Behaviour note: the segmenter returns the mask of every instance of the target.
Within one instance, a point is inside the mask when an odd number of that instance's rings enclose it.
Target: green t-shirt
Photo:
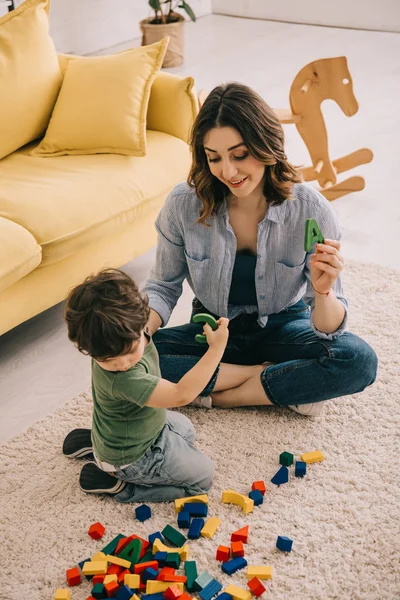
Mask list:
[[[144,350],[144,354],[139,362],[127,371],[115,372],[104,370],[92,359],[92,391],[94,406],[93,412],[92,439],[95,454],[101,460],[116,466],[120,466],[137,461],[146,451],[163,429],[166,419],[166,409],[154,408],[144,406],[159,381],[161,377],[158,354],[151,339]]]

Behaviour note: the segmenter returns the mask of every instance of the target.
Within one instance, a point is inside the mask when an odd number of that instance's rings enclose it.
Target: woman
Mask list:
[[[230,319],[228,344],[219,370],[218,381],[225,384],[212,390],[212,405],[222,407],[269,405],[286,406],[302,414],[315,416],[320,414],[325,400],[359,392],[375,381],[377,366],[377,355],[366,342],[345,330],[347,318],[347,303],[343,294],[340,275],[344,264],[340,251],[340,229],[329,203],[316,189],[301,182],[301,174],[286,160],[283,129],[273,111],[258,94],[243,84],[232,83],[216,87],[208,96],[195,121],[191,138],[192,164],[187,183],[177,185],[169,196],[157,219],[158,241],[156,264],[145,287],[151,309],[148,328],[159,351],[162,376],[176,382],[206,350],[193,339],[202,327],[193,323],[164,329],[182,291],[182,283],[186,278],[194,293],[193,313],[205,312]],[[315,218],[325,239],[308,254],[304,249],[305,222],[309,218]]]

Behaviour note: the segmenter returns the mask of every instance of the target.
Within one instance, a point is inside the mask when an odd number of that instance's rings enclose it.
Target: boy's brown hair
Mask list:
[[[141,333],[145,327],[149,316],[149,310],[147,297],[141,295],[137,286],[129,276],[120,270],[108,268],[101,271],[96,275],[87,276],[86,280],[71,290],[65,302],[64,317],[68,327],[68,337],[76,346],[81,353],[88,355],[98,360],[104,360],[129,353],[134,342],[140,339]]]

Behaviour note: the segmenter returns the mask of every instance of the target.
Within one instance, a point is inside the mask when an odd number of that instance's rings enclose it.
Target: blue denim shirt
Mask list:
[[[228,304],[232,274],[236,253],[236,237],[230,224],[226,201],[218,207],[218,213],[208,218],[209,228],[197,222],[202,204],[194,189],[185,182],[176,186],[169,195],[156,221],[158,236],[156,263],[143,290],[148,296],[150,305],[160,316],[165,327],[182,292],[183,280],[187,280],[195,295],[210,312],[231,319],[243,312],[251,313],[258,312],[258,324],[264,328],[270,314],[277,313],[303,299],[311,307],[311,324],[316,334],[323,339],[333,339],[343,333],[347,319],[347,302],[343,295],[340,276],[336,282],[333,289],[337,298],[345,305],[346,313],[343,323],[335,332],[328,334],[318,331],[312,323],[314,300],[309,265],[311,253],[306,253],[304,249],[305,221],[309,218],[314,218],[325,238],[340,240],[341,236],[338,223],[329,203],[316,189],[304,183],[293,185],[293,199],[284,201],[280,206],[270,206],[264,219],[258,224],[257,257],[255,280],[258,301],[256,306],[236,306]]]

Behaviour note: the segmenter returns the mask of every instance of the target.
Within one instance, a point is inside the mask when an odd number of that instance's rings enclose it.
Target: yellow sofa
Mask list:
[[[190,163],[190,156],[187,142],[190,129],[198,109],[192,79],[159,72],[152,86],[147,115],[147,155],[142,157],[113,154],[71,155],[43,158],[29,154],[39,141],[28,144],[0,160],[0,335],[37,314],[62,301],[71,287],[81,281],[89,274],[105,266],[120,266],[150,249],[156,243],[155,219],[167,195],[174,185],[186,178]],[[59,59],[62,70],[69,57],[60,55]]]

